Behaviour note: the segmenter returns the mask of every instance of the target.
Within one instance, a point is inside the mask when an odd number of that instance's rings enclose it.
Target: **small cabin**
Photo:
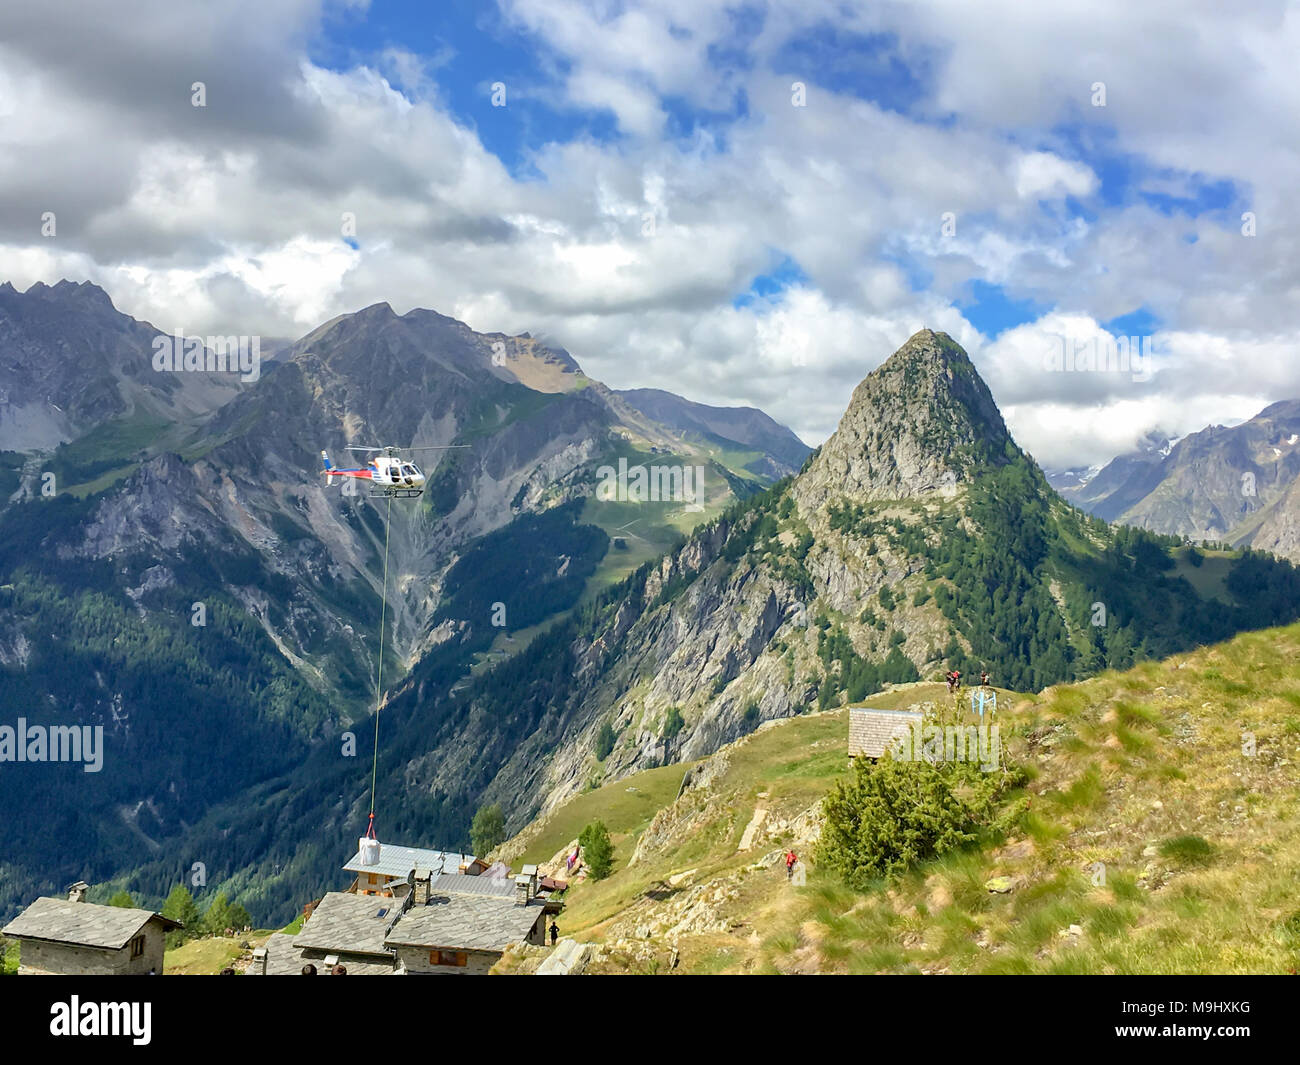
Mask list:
[[[162,975],[166,933],[183,925],[151,910],[93,904],[85,901],[87,885],[78,882],[66,898],[40,897],[2,929],[3,934],[20,942],[19,975]]]
[[[913,711],[875,709],[864,707],[850,707],[849,712],[849,730],[848,745],[850,758],[865,757],[874,760],[879,759],[893,744],[906,738],[912,730],[921,728],[925,717],[921,712]]]

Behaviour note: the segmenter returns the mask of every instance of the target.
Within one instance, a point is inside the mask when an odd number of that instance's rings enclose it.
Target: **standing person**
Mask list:
[[[556,944],[558,936],[558,924],[553,920],[549,928],[551,946],[554,947]]]
[[[794,867],[798,860],[797,854],[791,849],[786,856],[787,880],[791,879],[793,874]]]
[[[986,670],[981,672],[981,686],[988,687],[990,683],[990,675]]]

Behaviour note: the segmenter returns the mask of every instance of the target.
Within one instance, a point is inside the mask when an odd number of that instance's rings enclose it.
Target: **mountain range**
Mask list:
[[[17,400],[0,424],[43,427],[38,445],[16,435],[1,458],[5,505],[0,512],[0,720],[103,725],[106,768],[4,764],[0,802],[11,826],[0,912],[81,877],[159,899],[201,865],[207,886],[242,902],[259,921],[278,920],[331,884],[368,814],[375,688],[382,688],[377,811],[381,839],[448,848],[464,844],[476,808],[499,802],[513,831],[580,792],[649,767],[701,757],[775,719],[840,705],[954,665],[1027,691],[1297,617],[1300,577],[1291,565],[1255,551],[1187,549],[1179,537],[1107,523],[1066,502],[1016,444],[968,356],[948,335],[922,330],[861,381],[834,435],[814,454],[759,411],[711,408],[651,389],[619,393],[585,376],[572,356],[526,335],[482,334],[430,310],[397,315],[386,303],[336,318],[282,349],[254,382],[190,383],[148,367],[157,330],[119,314],[99,289],[69,284],[1,295],[0,387]],[[425,462],[430,487],[419,502],[389,505],[320,484],[318,450],[395,443],[414,446],[470,445]],[[687,499],[602,498],[596,486],[618,464],[702,469],[704,490]],[[92,371],[48,368],[42,389],[22,384],[24,364],[78,361]],[[375,672],[382,592],[386,585],[383,685]],[[90,335],[113,338],[83,356],[78,346]]]
[[[1081,483],[1076,471],[1066,471],[1052,479],[1064,497],[1102,518],[1194,540],[1256,547],[1300,562],[1300,399],[1273,403],[1250,420],[1231,427],[1214,426],[1172,441],[1158,432],[1148,436],[1134,452],[1119,456]]]
[[[0,662],[5,720],[104,725],[110,759],[103,773],[75,777],[46,767],[3,765],[48,811],[43,825],[24,825],[4,865],[2,908],[75,875],[99,877],[169,850],[213,805],[290,771],[311,751],[373,711],[385,548],[389,571],[383,675],[394,679],[430,649],[440,649],[448,687],[488,657],[506,653],[518,632],[552,619],[678,541],[702,518],[759,489],[809,454],[794,435],[757,412],[679,403],[708,433],[661,424],[583,372],[571,355],[526,335],[479,334],[451,318],[420,309],[399,317],[386,303],[338,317],[278,351],[256,374],[156,371],[154,354],[168,334],[117,311],[101,288],[63,282],[22,292],[0,285],[0,600]],[[423,499],[380,512],[369,499],[321,484],[319,450],[374,444],[469,445],[425,461],[431,484]],[[597,468],[620,460],[701,470],[694,498],[645,503],[596,499]],[[491,535],[506,543],[507,587],[535,576],[502,619],[456,615],[489,575],[476,563]],[[728,420],[744,427],[743,441],[726,436]],[[6,787],[6,803],[28,806]]]

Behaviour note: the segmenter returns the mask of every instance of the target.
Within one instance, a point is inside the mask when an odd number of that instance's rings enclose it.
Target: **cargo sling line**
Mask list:
[[[387,581],[392,498],[389,494],[385,528],[385,540],[380,634],[379,635],[373,758],[369,821],[366,837],[376,839],[374,828],[379,738],[380,710],[382,690],[382,669],[386,614]]]

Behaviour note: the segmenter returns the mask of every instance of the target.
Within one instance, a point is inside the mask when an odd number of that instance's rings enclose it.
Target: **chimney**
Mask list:
[[[85,903],[87,893],[89,886],[86,882],[80,881],[71,886],[68,897],[68,901],[76,903]]]
[[[529,879],[529,897],[536,897],[539,889],[538,880],[538,867],[534,864],[528,864],[521,867],[521,874]]]
[[[413,882],[413,889],[412,893],[414,904],[426,904],[431,897],[432,869],[422,867],[414,869],[412,874]]]
[[[260,975],[266,976],[268,960],[268,953],[265,947],[259,947],[254,950],[252,954],[253,960],[253,969]]]
[[[530,878],[521,873],[515,877],[515,882],[516,888],[515,899],[516,905],[527,905],[530,898]]]

